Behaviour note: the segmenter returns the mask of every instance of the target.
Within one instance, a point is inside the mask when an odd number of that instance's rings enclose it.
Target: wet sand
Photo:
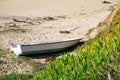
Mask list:
[[[116,6],[119,4],[120,0],[108,0],[112,3],[108,4],[103,3],[102,4],[103,0],[90,0],[92,1],[84,0],[65,0],[67,1],[61,0],[24,0],[1,0],[0,3],[0,48],[5,49],[3,48],[8,48],[11,43],[20,44],[40,43],[41,42],[56,41],[65,39],[76,38],[86,38],[86,34],[87,34],[89,30],[94,29],[99,25],[99,23],[103,21],[108,18],[112,11],[112,6]]]

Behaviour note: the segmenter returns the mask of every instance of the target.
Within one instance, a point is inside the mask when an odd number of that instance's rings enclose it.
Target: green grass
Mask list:
[[[112,26],[109,27],[109,26],[103,31],[95,38],[87,42],[80,50],[75,52],[76,54],[77,52],[77,56],[72,55],[68,54],[67,56],[64,56],[60,59],[54,61],[43,71],[35,75],[34,75],[32,80],[105,80],[109,78],[118,79],[120,78],[119,64],[120,54],[119,55],[120,51],[120,10],[118,10],[118,11],[114,18],[113,19]]]
[[[20,74],[11,74],[4,76],[0,78],[0,80],[28,80],[32,78],[32,75]]]

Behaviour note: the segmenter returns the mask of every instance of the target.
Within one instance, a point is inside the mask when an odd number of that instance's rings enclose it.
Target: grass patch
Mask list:
[[[113,19],[112,26],[109,27],[103,31],[102,32],[102,33],[95,38],[87,42],[80,50],[75,52],[76,54],[77,52],[77,56],[72,55],[68,54],[67,56],[64,56],[60,59],[54,61],[43,71],[38,74],[37,74],[33,76],[33,80],[100,80],[113,79],[115,80],[120,78],[119,66],[120,54],[118,54],[120,51],[120,22],[119,18],[120,14],[120,8],[117,13]],[[110,31],[108,33],[108,30],[112,30]]]
[[[1,80],[28,80],[32,78],[34,76],[30,75],[20,74],[10,74],[8,75],[2,76],[0,79]]]

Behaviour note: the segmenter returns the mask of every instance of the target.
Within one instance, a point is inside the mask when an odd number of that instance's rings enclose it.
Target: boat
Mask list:
[[[68,39],[60,41],[55,41],[51,42],[41,43],[27,44],[12,44],[10,45],[10,49],[14,54],[18,56],[21,55],[37,54],[47,53],[59,51],[62,51],[72,47],[73,46],[74,46],[78,43],[79,43],[81,39],[79,38],[76,39],[76,38],[72,39]]]

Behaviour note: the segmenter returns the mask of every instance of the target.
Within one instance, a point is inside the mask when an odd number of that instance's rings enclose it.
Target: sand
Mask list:
[[[25,44],[36,43],[45,42],[62,40],[66,39],[77,38],[81,38],[85,39],[87,37],[86,34],[91,30],[96,28],[99,24],[101,22],[107,19],[110,15],[114,7],[115,8],[119,6],[120,0],[107,0],[111,2],[110,4],[104,3],[103,4],[103,0],[89,0],[91,1],[85,0],[0,0],[0,46],[1,44],[0,48],[3,49],[9,48],[9,45],[13,43],[16,44]]]

